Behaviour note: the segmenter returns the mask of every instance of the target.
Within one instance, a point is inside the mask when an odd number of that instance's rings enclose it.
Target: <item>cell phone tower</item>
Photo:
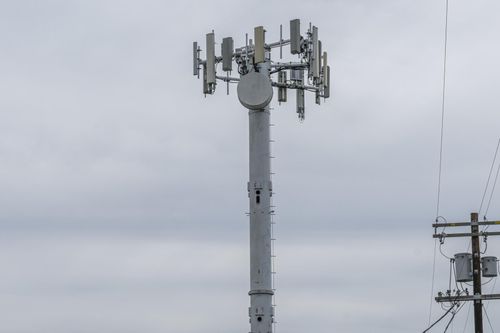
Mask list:
[[[272,231],[271,218],[273,211],[271,204],[271,198],[273,194],[270,165],[270,105],[273,95],[273,87],[278,88],[278,102],[287,102],[287,89],[296,89],[297,115],[302,122],[305,115],[305,90],[315,93],[315,103],[320,104],[321,98],[330,98],[330,68],[327,62],[327,53],[322,51],[321,42],[318,38],[318,28],[310,24],[305,36],[301,36],[299,19],[290,20],[290,38],[284,41],[282,25],[280,28],[280,41],[266,44],[265,29],[261,26],[255,28],[253,41],[246,36],[245,46],[235,49],[232,37],[223,38],[221,46],[221,56],[215,55],[215,32],[206,34],[206,61],[200,58],[201,50],[197,42],[193,42],[193,75],[200,77],[201,70],[203,81],[203,94],[214,94],[218,79],[226,83],[229,95],[229,83],[237,83],[237,92],[240,103],[249,110],[249,181],[247,187],[249,199],[250,235],[250,305],[249,312],[251,333],[272,333],[274,320],[272,264]],[[299,57],[297,62],[272,62],[270,50],[278,48],[282,60],[283,46],[290,45],[290,53]],[[235,62],[239,78],[230,76],[233,66]],[[217,75],[217,68],[220,63],[225,75]],[[272,79],[277,76],[277,80]]]

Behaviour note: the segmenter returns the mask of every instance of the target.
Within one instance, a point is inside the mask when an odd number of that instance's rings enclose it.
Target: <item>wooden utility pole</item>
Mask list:
[[[480,247],[478,217],[478,213],[471,213],[471,239],[472,249],[473,283],[473,288],[474,296],[482,297],[481,284],[481,254]],[[477,333],[483,333],[483,327],[482,302],[481,298],[474,300],[474,309],[475,331]]]
[[[435,298],[436,302],[441,303],[445,302],[454,304],[458,302],[470,301],[474,302],[474,311],[475,333],[483,333],[483,300],[500,300],[500,294],[492,294],[482,295],[481,278],[483,273],[482,269],[480,241],[480,237],[496,236],[500,236],[500,232],[479,231],[479,226],[485,226],[500,225],[500,221],[487,221],[479,222],[478,213],[471,213],[471,217],[470,222],[440,223],[436,222],[433,226],[436,230],[432,238],[439,238],[443,243],[445,238],[458,237],[470,237],[472,249],[472,270],[473,296],[467,292],[459,291],[453,295],[450,290],[447,294],[440,293]],[[438,228],[457,227],[470,227],[471,233],[452,233],[448,234],[443,231],[438,233]]]

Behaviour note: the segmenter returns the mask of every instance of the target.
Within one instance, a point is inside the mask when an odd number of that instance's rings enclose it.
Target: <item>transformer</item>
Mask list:
[[[472,253],[459,253],[455,255],[455,276],[457,282],[470,282],[473,280],[472,263]]]
[[[487,256],[489,257],[483,257],[482,260],[482,271],[483,277],[497,277],[498,273],[497,257],[491,256]]]

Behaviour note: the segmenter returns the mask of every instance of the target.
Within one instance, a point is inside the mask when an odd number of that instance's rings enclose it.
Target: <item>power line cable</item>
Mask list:
[[[464,303],[455,311],[453,311],[452,316],[446,327],[444,331],[444,333],[446,333],[449,327],[452,323],[455,317],[458,313],[463,307],[466,304]]]
[[[465,333],[469,319],[470,312],[472,303],[470,302],[469,302],[467,315],[463,330],[463,333]]]
[[[485,214],[483,215],[487,216],[491,203],[496,187],[497,182],[500,171],[500,163],[499,163],[496,174],[495,179],[493,183],[493,185],[488,202],[488,204],[486,208]]]
[[[446,0],[445,15],[444,43],[443,70],[442,100],[441,111],[441,120],[440,143],[439,157],[438,178],[437,194],[436,213],[436,223],[439,215],[440,207],[441,185],[442,171],[443,149],[445,105],[446,79],[447,53],[448,29],[448,22],[449,2],[450,1]],[[432,314],[433,301],[435,278],[436,250],[437,252],[437,239],[435,242],[433,260],[432,280],[431,287],[431,297],[429,309],[429,313],[428,324],[430,325]]]
[[[442,171],[443,149],[444,129],[445,109],[446,87],[446,80],[447,58],[447,53],[448,31],[448,22],[449,2],[450,1],[446,0],[445,20],[444,43],[443,71],[442,97],[441,114],[441,121],[440,144],[439,163],[437,197],[436,216],[439,216],[440,204],[441,185]]]
[[[498,278],[495,278],[494,281],[494,283],[491,290],[490,294],[493,294],[495,289]],[[486,306],[486,309],[488,309],[490,302],[488,302]],[[497,263],[498,265],[498,262]]]
[[[481,213],[485,197],[486,197],[487,189],[488,189],[491,178],[492,173],[494,168],[494,164],[495,164],[498,152],[500,145],[500,139],[499,139],[495,152],[494,156],[490,169],[486,184],[483,194],[479,210],[478,211],[478,216]]]
[[[486,306],[485,308],[484,304],[482,304],[483,309],[485,314],[490,327],[491,331],[494,332],[494,330],[491,323],[490,319],[486,310]]]
[[[436,263],[437,243],[437,239],[435,239],[434,249],[433,260],[432,279],[431,286],[431,293],[429,309],[428,321],[428,325],[430,325],[431,324],[432,310],[434,299],[433,300],[434,293],[435,275],[436,267]]]
[[[484,251],[481,251],[481,254],[485,254],[487,252],[488,246],[488,241],[487,241],[488,239],[486,235],[484,235],[483,241],[485,244],[485,246]],[[487,230],[488,229],[484,229],[483,232]]]
[[[447,259],[450,260],[454,259],[450,257],[445,254],[442,250],[442,245],[445,243],[441,242],[440,243],[439,250],[442,256]]]
[[[455,302],[453,306],[452,306],[439,318],[431,325],[426,329],[421,333],[425,333],[427,332],[432,328],[444,318],[449,314],[456,304]]]
[[[446,333],[447,332],[449,327],[453,321],[454,317],[455,319],[456,312],[454,312],[447,325],[445,328],[444,333]]]

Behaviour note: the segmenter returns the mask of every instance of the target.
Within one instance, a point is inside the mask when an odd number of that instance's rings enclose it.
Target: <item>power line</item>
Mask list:
[[[441,121],[440,144],[439,165],[438,178],[437,199],[436,212],[436,216],[439,216],[440,204],[441,185],[442,171],[443,149],[444,127],[445,106],[446,88],[446,80],[447,58],[447,53],[448,31],[448,22],[449,2],[450,1],[446,0],[445,22],[444,41],[444,47],[443,70],[442,98],[441,113]]]
[[[443,253],[442,248],[443,243],[444,245],[444,241],[441,242],[440,240],[440,243],[439,250],[442,256],[447,259],[451,261],[453,258],[450,257]]]
[[[434,300],[433,297],[434,293],[435,275],[436,259],[437,239],[435,239],[434,249],[433,262],[432,276],[431,291],[431,295],[429,308],[428,325],[432,324],[431,323],[432,312],[432,308]]]
[[[446,312],[431,325],[421,333],[425,333],[427,332],[438,323],[450,313],[452,309],[456,306],[457,303],[455,302]]]
[[[487,207],[484,215],[487,216],[494,193],[496,186],[498,178],[500,171],[500,165],[499,163],[497,170],[494,182],[493,181],[493,186],[490,195]]]
[[[500,145],[500,137],[497,145],[492,163],[490,169],[486,184],[482,198],[479,210],[478,211],[479,214],[481,214],[482,209],[485,197],[486,197],[487,189],[488,189],[491,178],[492,173],[497,156]]]
[[[444,331],[444,333],[446,333],[449,327],[452,323],[455,317],[461,309],[462,309],[465,304],[464,302],[457,310],[453,312],[452,316],[446,327]]]
[[[443,70],[442,98],[441,113],[441,120],[440,143],[439,157],[438,178],[437,194],[436,213],[436,222],[438,222],[440,207],[441,185],[442,171],[443,149],[444,127],[445,104],[446,80],[447,54],[448,28],[448,22],[449,2],[450,1],[446,0],[445,17],[444,42]],[[428,324],[430,325],[432,314],[433,301],[435,278],[436,253],[437,249],[437,239],[435,242],[433,258],[432,282],[431,285],[431,298],[430,302],[429,311]]]
[[[486,310],[486,308],[483,303],[483,309],[485,314],[490,327],[492,332],[494,332],[494,330],[490,321],[490,319]]]
[[[493,294],[495,289],[496,285],[498,279],[496,277],[494,280],[494,283],[491,290],[490,294]],[[487,303],[486,308],[487,310],[488,308],[490,303]]]
[[[470,312],[472,303],[470,302],[469,302],[467,314],[466,319],[463,330],[463,333],[465,333],[469,319]]]
[[[457,312],[454,312],[447,325],[445,328],[444,333],[446,333],[447,332],[449,327],[453,321],[455,317]]]

